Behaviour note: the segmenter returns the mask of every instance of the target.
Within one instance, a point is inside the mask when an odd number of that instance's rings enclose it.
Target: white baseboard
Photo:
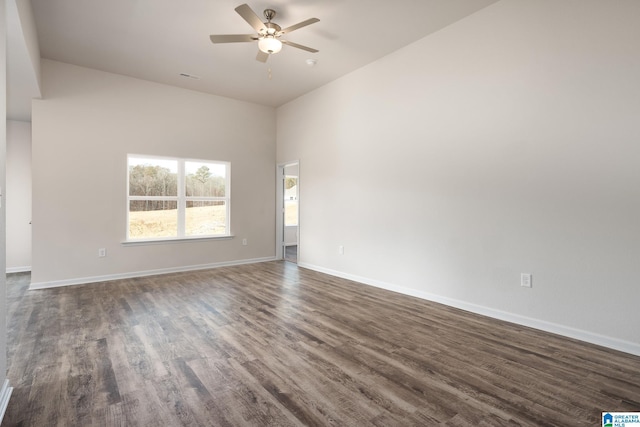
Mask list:
[[[635,355],[640,356],[640,344],[622,340],[570,327],[499,310],[454,299],[424,292],[380,281],[304,263],[297,263],[301,267],[364,284],[411,296],[427,300],[482,315],[536,329],[594,344]]]
[[[0,391],[0,424],[1,424],[11,396],[14,387],[10,387],[9,379],[5,379],[1,390]]]
[[[31,270],[31,266],[23,266],[21,267],[7,267],[6,269],[6,273],[9,274],[13,273],[30,272]]]
[[[272,261],[277,259],[274,257],[261,258],[240,260],[198,265],[176,267],[161,269],[131,272],[111,275],[98,276],[43,282],[30,283],[29,290],[42,289],[102,282],[139,277],[149,276],[173,273],[210,269],[230,266],[250,264]]]

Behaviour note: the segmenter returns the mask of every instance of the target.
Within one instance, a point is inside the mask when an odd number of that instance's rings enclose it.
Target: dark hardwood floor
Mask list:
[[[15,388],[2,426],[270,426],[332,425],[341,426],[600,426],[601,411],[640,411],[640,358],[306,270],[284,261],[28,292],[28,274],[8,276],[9,331],[8,377]]]

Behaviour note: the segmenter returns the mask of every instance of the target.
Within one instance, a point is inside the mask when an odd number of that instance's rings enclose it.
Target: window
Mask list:
[[[156,157],[152,156],[128,155],[128,205],[127,240],[173,239],[224,236],[230,236],[229,218],[230,208],[230,164],[227,162]]]
[[[297,226],[298,224],[298,185],[298,180],[297,176],[292,176],[286,175],[284,183],[284,210],[285,208],[284,223],[285,226]]]

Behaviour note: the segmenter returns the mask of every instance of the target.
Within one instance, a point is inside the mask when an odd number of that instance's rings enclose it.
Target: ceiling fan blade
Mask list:
[[[245,42],[250,42],[254,41],[258,39],[255,35],[247,34],[238,34],[236,35],[211,35],[210,40],[214,43],[224,43]]]
[[[281,40],[282,43],[287,45],[293,47],[307,51],[312,53],[316,53],[319,52],[318,50],[292,42],[291,41]]]
[[[310,25],[314,23],[319,22],[319,18],[312,18],[291,26],[281,30],[279,34],[286,34],[303,27]]]
[[[246,4],[243,4],[235,8],[235,11],[253,28],[259,33],[265,28],[265,25],[255,12]]]
[[[259,50],[257,56],[256,55],[256,60],[261,62],[266,63],[270,55]]]

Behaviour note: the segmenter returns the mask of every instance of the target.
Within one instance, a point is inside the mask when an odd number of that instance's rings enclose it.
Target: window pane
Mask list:
[[[285,200],[285,226],[298,226],[298,200]]]
[[[185,215],[185,235],[190,236],[213,235],[223,235],[227,234],[227,214],[225,201],[187,201],[187,205]]]
[[[185,162],[185,191],[187,197],[225,197],[226,193],[226,164],[220,163],[194,162]]]
[[[177,196],[177,161],[172,160],[141,158],[129,157],[129,196]]]
[[[149,200],[137,200],[135,201],[130,201],[129,210],[129,239],[168,237],[177,237],[177,201]]]
[[[285,176],[284,203],[285,212],[284,221],[285,226],[298,226],[298,200],[297,185],[298,181],[297,177],[291,176]]]

